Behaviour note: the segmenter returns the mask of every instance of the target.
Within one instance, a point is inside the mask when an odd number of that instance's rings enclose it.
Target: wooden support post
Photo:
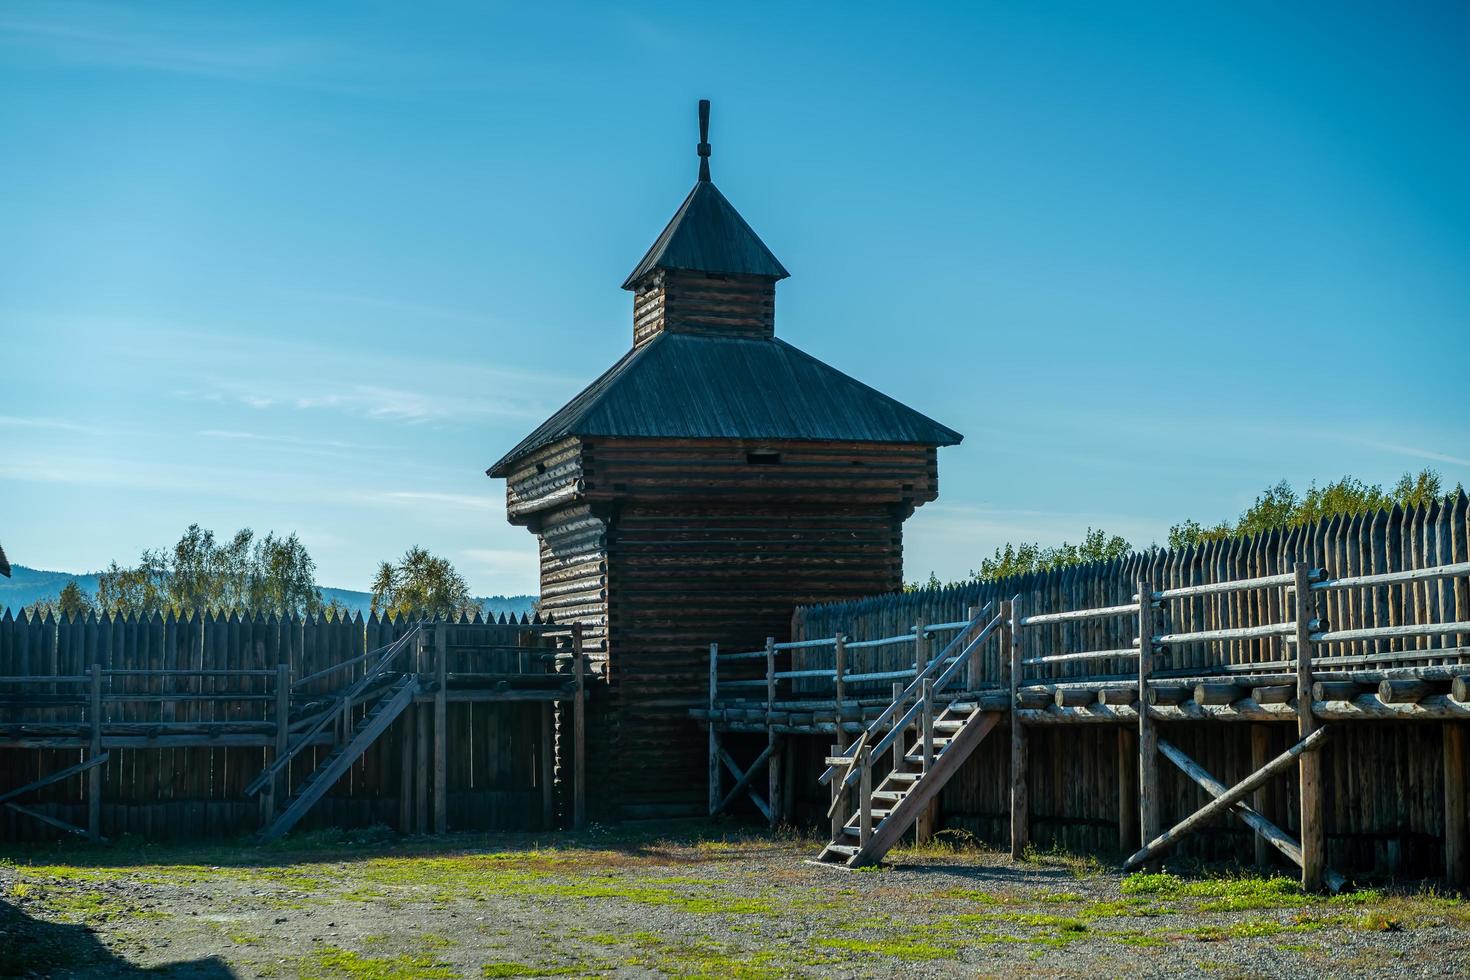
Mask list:
[[[92,663],[89,672],[89,737],[88,758],[96,758],[102,754],[102,669],[100,664]],[[101,806],[102,766],[94,766],[87,772],[87,811],[88,815],[87,836],[93,842],[101,842]]]
[[[429,833],[429,801],[430,749],[432,737],[431,724],[431,713],[427,704],[416,705],[415,713],[417,724],[415,739],[415,834],[425,834]]]
[[[441,835],[447,833],[447,754],[448,750],[447,713],[447,675],[448,625],[442,622],[435,625],[435,685],[434,718],[435,741],[433,781],[434,785],[434,833]]]
[[[844,779],[839,775],[835,775],[829,782],[831,796],[829,809],[830,827],[830,839],[840,843],[843,838],[843,829],[848,818],[847,808],[842,804],[846,797],[847,791]],[[835,757],[843,753],[844,747],[838,743],[830,746],[830,754]]]
[[[1269,762],[1269,748],[1270,726],[1260,723],[1251,725],[1251,771],[1260,771]],[[1269,784],[1264,784],[1255,791],[1252,800],[1253,809],[1270,819],[1275,816],[1270,805],[1270,798],[1274,788]],[[1271,849],[1269,842],[1261,835],[1257,834],[1253,836],[1254,846],[1254,860],[1257,867],[1263,870],[1269,865]]]
[[[1443,754],[1445,794],[1444,805],[1445,820],[1444,835],[1445,879],[1452,888],[1463,888],[1467,882],[1467,823],[1465,767],[1466,763],[1466,722],[1443,722]]]
[[[713,817],[722,797],[722,780],[719,756],[720,745],[714,719],[714,712],[718,694],[718,643],[711,643],[709,649],[709,693],[708,702],[710,711],[708,729],[708,813]]]
[[[1118,844],[1120,852],[1129,853],[1140,844],[1138,786],[1139,773],[1138,760],[1138,732],[1125,725],[1118,728]]]
[[[765,644],[766,681],[766,720],[767,746],[771,757],[767,767],[767,796],[770,806],[768,820],[771,826],[775,828],[781,809],[779,800],[781,787],[781,777],[780,756],[776,748],[777,737],[773,725],[773,719],[776,690],[775,665],[775,637],[767,636]]]
[[[901,734],[893,740],[892,750],[892,765],[895,770],[901,769],[905,764],[904,757],[908,750],[907,744],[903,734]],[[899,681],[894,681],[891,686],[891,702],[896,703],[902,695],[906,685]],[[894,708],[894,716],[889,720],[895,725],[903,715],[902,705]]]
[[[573,826],[577,829],[584,827],[586,822],[586,765],[585,760],[586,698],[583,631],[582,624],[576,622],[572,629],[574,687],[573,718]]]
[[[1006,631],[1009,641],[1009,678],[1011,741],[1010,790],[1011,854],[1013,860],[1023,860],[1029,840],[1029,813],[1026,734],[1016,707],[1022,675],[1022,653],[1023,647],[1019,625],[1019,598],[1014,598],[1002,604],[1003,622],[1010,625]]]
[[[913,627],[915,638],[915,664],[916,676],[922,675],[927,668],[929,656],[928,650],[927,635],[921,623],[916,622]]]
[[[973,651],[968,659],[965,670],[965,688],[969,691],[979,690],[981,682],[980,676],[983,670],[980,648]],[[966,620],[972,624],[977,617],[981,607],[976,605],[969,605],[966,611]],[[1003,645],[1001,655],[1003,660],[1007,655],[1008,646]],[[1002,629],[1006,628],[1003,623]]]
[[[924,677],[921,688],[922,708],[920,716],[922,757],[922,771],[928,773],[934,766],[934,677]],[[932,799],[921,809],[915,820],[915,843],[924,843],[930,840],[937,828],[940,794],[936,793]]]
[[[274,750],[270,762],[286,756],[289,744],[290,668],[289,663],[279,663],[276,668],[275,683],[275,701],[274,718],[276,726]],[[274,817],[289,788],[287,768],[272,779],[264,794],[267,817]]]
[[[412,834],[414,829],[415,746],[417,727],[416,716],[417,706],[411,703],[404,710],[399,719],[400,759],[399,816],[399,831],[404,834]]]
[[[554,753],[555,737],[554,710],[552,702],[546,701],[541,704],[541,740],[539,748],[539,778],[541,783],[542,795],[543,827],[549,830],[555,826],[555,799],[554,788],[555,772]]]
[[[1147,708],[1149,691],[1148,685],[1153,669],[1154,638],[1155,632],[1152,583],[1141,579],[1138,584],[1139,677],[1140,709],[1138,713],[1138,792],[1140,845],[1159,836],[1161,822],[1159,813],[1157,733]]]
[[[860,846],[866,847],[871,837],[872,831],[872,791],[873,787],[872,772],[871,746],[864,744],[860,750],[859,761],[861,768],[859,787],[859,804],[860,808],[859,839]]]
[[[1309,751],[1298,758],[1299,771],[1302,887],[1306,892],[1321,891],[1325,864],[1325,834],[1323,824],[1322,777],[1322,761],[1319,753]],[[1306,563],[1298,562],[1293,566],[1296,608],[1295,629],[1297,664],[1298,737],[1304,740],[1319,727],[1312,710],[1312,622],[1315,616],[1310,574]]]
[[[845,700],[845,636],[839,632],[834,638],[835,696],[837,734],[839,749],[836,755],[844,754],[848,741],[843,723],[843,715]]]

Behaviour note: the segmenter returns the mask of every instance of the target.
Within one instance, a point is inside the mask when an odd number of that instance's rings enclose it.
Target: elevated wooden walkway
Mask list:
[[[1301,867],[1304,886],[1340,888],[1346,879],[1325,866],[1320,751],[1330,725],[1373,721],[1470,722],[1470,645],[1427,646],[1433,639],[1470,640],[1470,617],[1379,626],[1368,619],[1373,589],[1448,582],[1454,594],[1465,593],[1470,561],[1403,571],[1338,577],[1300,563],[1289,573],[1157,590],[1144,580],[1128,604],[1024,614],[1017,598],[971,611],[967,621],[915,626],[909,633],[854,642],[843,636],[767,644],[763,651],[726,653],[710,648],[710,701],[692,713],[709,726],[711,812],[719,812],[744,791],[773,822],[790,815],[781,772],[780,740],[797,735],[836,736],[820,780],[831,785],[832,838],[817,860],[854,866],[876,862],[912,827],[925,836],[925,810],[980,740],[1005,723],[1010,742],[1011,850],[1019,858],[1029,844],[1027,731],[1037,726],[1109,724],[1129,732],[1138,766],[1119,768],[1120,842],[1138,849],[1130,864],[1145,865],[1217,813],[1233,812],[1267,845]],[[1276,759],[1257,758],[1251,775],[1227,787],[1177,747],[1159,738],[1159,723],[1245,722],[1296,725],[1298,741]],[[1445,877],[1458,885],[1470,878],[1466,807],[1466,725],[1445,724]],[[1134,623],[1131,644],[1022,656],[1026,632],[1078,626],[1070,635],[1104,636],[1088,622]],[[1158,758],[1175,765],[1213,801],[1167,830],[1160,825]],[[1268,779],[1295,772],[1299,796],[1300,841],[1252,808],[1248,801]],[[1165,627],[1164,622],[1189,622],[1191,603],[1205,596],[1248,592],[1271,600],[1240,603],[1245,622],[1201,628]],[[906,643],[915,647],[912,665],[852,669],[851,652]],[[1201,648],[1248,639],[1268,640],[1261,650],[1276,652],[1250,663],[1212,662]],[[1319,595],[1348,591],[1363,619],[1334,625],[1316,613]],[[744,767],[721,744],[726,733],[766,732],[767,749]],[[925,653],[932,636],[954,636],[931,661]],[[764,798],[752,777],[763,766],[769,775]],[[731,769],[737,784],[726,791],[721,768]],[[1078,665],[1102,664],[1098,673],[1076,674]],[[892,681],[891,697],[879,695],[873,685]],[[1448,612],[1465,605],[1452,600],[1438,607]]]

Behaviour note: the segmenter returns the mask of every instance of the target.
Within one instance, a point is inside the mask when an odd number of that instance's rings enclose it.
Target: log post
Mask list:
[[[1443,723],[1443,754],[1445,797],[1444,804],[1445,824],[1444,833],[1445,877],[1448,884],[1456,889],[1464,887],[1467,881],[1467,821],[1465,772],[1466,756],[1466,723],[1453,721]]]
[[[1263,769],[1270,761],[1269,750],[1270,729],[1268,725],[1258,723],[1250,725],[1251,749],[1251,768],[1253,772]],[[1253,809],[1270,819],[1275,817],[1268,800],[1273,791],[1271,784],[1264,784],[1253,793],[1252,804]],[[1253,838],[1254,846],[1254,860],[1257,868],[1264,870],[1270,862],[1271,845],[1261,834],[1254,834]]]
[[[708,812],[712,817],[722,798],[722,769],[719,757],[720,748],[714,713],[718,694],[718,643],[711,643],[709,649],[709,695],[708,748]]]
[[[1027,778],[1027,755],[1026,734],[1017,710],[1018,692],[1022,677],[1022,645],[1019,624],[1019,599],[1014,598],[1002,605],[1003,622],[1009,623],[1009,668],[1008,672],[1010,699],[1011,747],[1011,855],[1014,861],[1023,859],[1029,840],[1029,808]]]
[[[89,668],[89,736],[88,759],[96,759],[102,752],[102,666],[94,662]],[[95,843],[103,839],[100,831],[101,810],[102,766],[94,766],[87,772],[87,837]]]
[[[434,832],[440,835],[447,833],[447,754],[448,750],[447,713],[447,674],[448,624],[440,621],[434,628],[435,648],[434,753],[433,791],[434,795]]]
[[[829,807],[830,827],[830,840],[841,843],[843,839],[843,829],[848,818],[847,810],[842,804],[847,793],[844,776],[834,771],[833,778],[829,780],[831,798]],[[844,747],[840,744],[835,744],[830,747],[830,756],[835,757],[843,755]]]
[[[980,652],[978,648],[969,655],[965,670],[966,680],[965,684],[966,690],[973,691],[978,690],[981,680],[980,676],[983,672],[983,665],[980,658]],[[972,624],[979,615],[980,605],[969,605],[966,611],[966,621]],[[1002,651],[1002,660],[1008,655]],[[1008,650],[1008,646],[1001,649]]]
[[[1303,858],[1301,864],[1303,889],[1310,892],[1321,891],[1325,861],[1325,837],[1323,825],[1323,803],[1321,794],[1322,766],[1320,752],[1305,752],[1298,757],[1300,798],[1301,848]],[[1295,627],[1297,665],[1298,737],[1303,740],[1317,730],[1318,724],[1312,710],[1312,643],[1311,636],[1314,605],[1310,574],[1306,563],[1297,562],[1293,568],[1296,606]]]
[[[781,813],[780,795],[782,784],[782,775],[780,755],[776,750],[776,734],[773,727],[773,720],[776,689],[775,666],[775,637],[767,636],[765,644],[766,683],[766,719],[767,747],[770,753],[770,759],[767,766],[768,788],[767,799],[770,805],[769,823],[774,829]]]
[[[859,842],[861,847],[866,847],[871,837],[872,831],[872,769],[871,746],[864,744],[860,750],[859,763],[861,770],[859,789],[860,820],[859,825]]]
[[[845,697],[845,636],[841,633],[837,633],[834,638],[834,653],[835,717],[839,750],[836,754],[844,754],[848,743],[843,720]]]
[[[431,717],[426,705],[418,705],[415,711],[417,729],[414,740],[415,758],[415,802],[414,825],[416,834],[426,834],[429,830],[429,810],[428,781],[430,760],[429,753],[431,738],[430,724]],[[414,659],[415,671],[422,674],[425,666],[426,637],[420,628],[414,639]]]
[[[417,706],[411,703],[405,707],[398,723],[400,746],[399,828],[402,834],[410,834],[414,832],[414,790],[416,749],[415,744],[417,727],[416,718]]]
[[[584,828],[586,821],[586,770],[585,759],[586,699],[583,628],[581,623],[574,623],[572,629],[572,643],[574,686],[573,717],[573,825],[575,829]]]
[[[1138,732],[1125,725],[1118,728],[1118,778],[1119,850],[1128,854],[1140,844],[1138,793]]]
[[[892,765],[895,770],[900,770],[905,764],[905,756],[909,750],[903,733],[900,733],[893,741],[892,750]],[[891,686],[892,702],[895,706],[893,716],[890,721],[895,725],[902,716],[903,712],[902,706],[898,702],[903,693],[905,686],[901,681],[894,681]]]
[[[1161,823],[1158,807],[1158,763],[1157,732],[1147,707],[1151,703],[1149,682],[1153,669],[1154,638],[1155,632],[1152,582],[1142,579],[1138,583],[1139,688],[1140,702],[1138,714],[1138,793],[1140,846],[1160,835]]]
[[[276,726],[274,752],[272,758],[272,763],[286,755],[289,745],[290,668],[288,663],[281,663],[276,666],[275,719]],[[285,783],[286,773],[282,772],[272,779],[265,792],[267,803],[267,814],[273,817],[277,811],[277,806],[282,797],[288,794],[280,791],[289,788]]]

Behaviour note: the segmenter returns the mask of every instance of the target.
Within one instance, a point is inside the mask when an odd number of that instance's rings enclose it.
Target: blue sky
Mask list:
[[[16,563],[82,571],[174,541],[187,523],[301,532],[327,585],[366,588],[375,562],[419,543],[453,558],[479,593],[535,591],[534,538],[504,522],[502,485],[483,469],[629,346],[631,298],[618,287],[695,179],[695,100],[713,99],[713,178],[794,275],[777,288],[780,336],[967,434],[962,446],[941,451],[941,496],[908,523],[908,577],[959,577],[1005,540],[1075,541],[1090,524],[1147,545],[1180,519],[1233,517],[1268,483],[1357,475],[1380,483],[1427,464],[1470,484],[1470,415],[1464,408],[1470,317],[1470,8],[1462,4],[753,4],[705,5],[0,3],[0,326],[5,398],[0,407],[0,540]]]

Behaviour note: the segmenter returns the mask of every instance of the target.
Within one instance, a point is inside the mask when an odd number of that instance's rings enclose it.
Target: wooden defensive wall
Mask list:
[[[151,839],[251,833],[269,840],[299,826],[358,827],[380,823],[411,833],[496,829],[533,829],[580,822],[586,805],[581,760],[585,703],[580,630],[536,622],[247,617],[218,615],[67,618],[16,616],[7,611],[0,619],[0,828],[4,838],[26,840],[62,832],[100,839],[126,833]]]
[[[829,818],[832,838],[819,859],[852,866],[872,863],[911,829],[925,837],[941,822],[1004,839],[1018,858],[1034,840],[1118,850],[1132,868],[1151,863],[1175,846],[1201,857],[1290,862],[1308,888],[1339,888],[1351,873],[1441,874],[1458,887],[1467,879],[1466,723],[1470,721],[1470,570],[1462,497],[1415,512],[1372,515],[1179,553],[1159,552],[1096,568],[1072,570],[986,587],[1002,591],[944,622],[923,621],[887,636],[801,636],[801,622],[824,618],[821,608],[799,612],[797,638],[758,650],[710,651],[709,700],[693,714],[708,724],[711,813],[747,796],[770,820]],[[887,616],[904,600],[921,609],[921,595],[871,602]],[[1208,572],[1251,566],[1257,573],[1233,577]]]

